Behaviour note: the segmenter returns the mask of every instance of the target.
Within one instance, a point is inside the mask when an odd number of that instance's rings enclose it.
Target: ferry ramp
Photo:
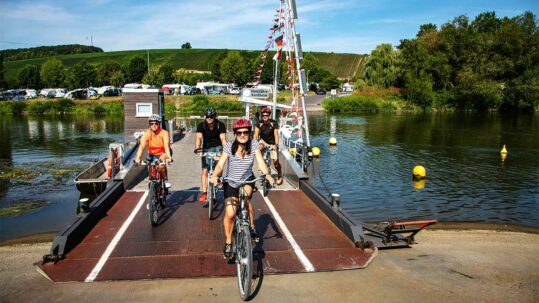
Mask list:
[[[223,201],[222,190],[218,195],[218,201],[213,220],[209,220],[207,204],[198,202],[200,181],[200,158],[194,154],[194,133],[187,132],[181,140],[172,144],[174,163],[168,168],[172,189],[167,200],[168,207],[161,212],[158,226],[151,226],[146,205],[147,179],[141,182],[123,194],[89,232],[58,263],[38,263],[38,270],[47,277],[56,282],[155,279],[235,276],[235,265],[223,259],[222,252],[224,237],[222,220],[223,212]],[[274,274],[355,269],[365,267],[377,253],[376,249],[361,250],[300,190],[286,182],[274,189],[265,198],[257,191],[252,200],[255,210],[255,224],[261,239],[254,249],[254,266],[257,274]]]

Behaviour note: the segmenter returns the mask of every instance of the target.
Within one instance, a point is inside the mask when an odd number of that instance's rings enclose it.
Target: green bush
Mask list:
[[[349,96],[337,98],[333,100],[329,99],[325,99],[323,102],[323,107],[327,110],[331,112],[347,112],[370,111],[380,111],[380,106],[377,101],[371,96],[356,95]]]
[[[91,112],[95,114],[102,114],[106,112],[107,111],[104,106],[98,103],[94,103],[90,105],[90,112]]]
[[[64,98],[60,98],[62,99],[50,100],[52,101],[46,101],[51,103],[51,109],[55,111],[53,112],[60,113],[66,113],[72,111],[73,108],[75,104],[76,103],[72,100]]]
[[[3,101],[5,102],[0,102],[0,114],[9,114],[18,115],[22,114],[25,109],[27,105],[27,103],[26,102],[18,101]]]
[[[30,101],[26,108],[27,111],[34,114],[42,114],[46,112],[50,109],[50,104],[45,103],[47,102],[37,101],[32,101],[31,103]]]

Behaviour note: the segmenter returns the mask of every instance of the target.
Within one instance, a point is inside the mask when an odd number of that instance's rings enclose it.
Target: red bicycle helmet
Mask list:
[[[237,129],[244,128],[248,128],[250,131],[252,128],[252,126],[250,121],[246,119],[242,118],[240,119],[239,119],[234,123],[233,128],[232,126],[234,133]]]
[[[261,113],[271,113],[271,109],[268,107],[264,107],[261,109]]]

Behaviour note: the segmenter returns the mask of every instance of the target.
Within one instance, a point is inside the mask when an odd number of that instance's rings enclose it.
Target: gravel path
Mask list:
[[[261,287],[252,302],[443,302],[535,302],[539,295],[539,234],[488,230],[426,230],[417,236],[418,244],[410,249],[383,250],[366,269],[319,273],[279,275],[264,276],[260,283]],[[49,251],[50,243],[35,243],[0,246],[0,302],[211,302],[230,302],[239,301],[236,280],[232,278],[220,278],[82,283],[53,283],[39,274],[33,264]]]

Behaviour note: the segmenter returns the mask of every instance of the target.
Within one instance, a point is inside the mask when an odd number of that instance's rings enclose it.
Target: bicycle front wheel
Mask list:
[[[240,294],[241,299],[245,301],[249,298],[251,292],[252,280],[252,260],[253,258],[252,245],[250,233],[248,226],[242,226],[238,232],[236,246],[236,259],[237,271],[238,283]]]
[[[158,221],[158,211],[159,195],[159,191],[158,184],[155,182],[150,182],[149,186],[148,201],[149,216],[150,220],[152,226],[156,226]]]
[[[213,211],[214,207],[215,199],[215,186],[211,183],[209,183],[208,188],[207,194],[208,210],[208,216],[209,220],[212,220]]]

